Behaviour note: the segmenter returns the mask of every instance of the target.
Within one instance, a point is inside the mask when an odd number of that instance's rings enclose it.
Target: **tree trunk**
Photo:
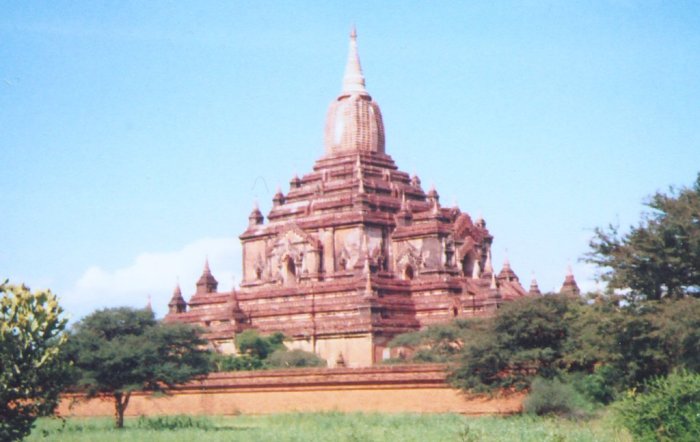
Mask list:
[[[130,397],[130,392],[125,393],[119,392],[114,392],[115,406],[115,425],[117,429],[122,429],[124,424],[124,412],[128,404]]]
[[[122,394],[118,392],[114,393],[115,405],[115,427],[119,429],[123,428],[123,412],[124,412],[122,404]]]

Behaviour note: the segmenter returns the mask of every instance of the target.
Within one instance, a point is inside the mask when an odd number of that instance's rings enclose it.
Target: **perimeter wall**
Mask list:
[[[445,366],[433,364],[366,367],[362,368],[300,369],[218,373],[213,373],[204,379],[179,387],[166,397],[139,393],[133,395],[126,411],[126,416],[180,414],[207,415],[262,414],[288,412],[316,412],[320,411],[405,412],[427,413],[450,412],[473,415],[488,414],[508,414],[520,411],[523,395],[494,398],[480,397],[468,397],[447,385]],[[114,412],[113,401],[106,399],[85,399],[79,395],[65,395],[57,412],[63,416],[112,416]]]

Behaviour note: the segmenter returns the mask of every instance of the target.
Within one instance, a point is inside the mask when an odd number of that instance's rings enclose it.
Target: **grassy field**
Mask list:
[[[452,414],[372,414],[350,413],[309,413],[305,414],[283,414],[263,416],[213,417],[185,417],[127,419],[125,429],[118,431],[114,429],[112,420],[99,418],[59,420],[55,419],[40,419],[27,441],[94,441],[101,442],[124,441],[172,442],[241,441],[393,441],[531,441],[535,442],[562,441],[632,441],[625,432],[616,429],[605,416],[586,421],[570,421],[562,419],[533,418],[526,416],[470,418]]]

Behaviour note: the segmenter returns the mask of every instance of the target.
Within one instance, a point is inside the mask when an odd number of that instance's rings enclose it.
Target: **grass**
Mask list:
[[[625,432],[616,429],[605,415],[589,421],[570,421],[561,419],[524,416],[475,418],[451,414],[390,414],[332,413],[296,413],[259,416],[213,417],[160,417],[127,419],[123,430],[114,430],[112,419],[102,418],[69,419],[65,421],[47,418],[39,420],[28,441],[97,441],[101,442],[124,441],[172,442],[242,441],[331,441],[335,442],[356,441],[458,441],[468,442],[485,441],[559,442],[610,441],[630,442],[631,438]]]

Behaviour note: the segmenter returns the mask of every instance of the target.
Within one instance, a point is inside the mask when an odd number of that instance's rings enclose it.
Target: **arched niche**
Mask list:
[[[462,272],[463,276],[470,277],[474,276],[473,275],[475,262],[475,258],[473,253],[468,253],[462,258],[461,262]]]
[[[283,258],[282,265],[282,274],[284,285],[291,286],[296,284],[296,278],[297,270],[296,265],[293,258],[287,255]]]
[[[413,267],[410,265],[406,265],[403,272],[403,279],[406,280],[411,280],[413,279],[415,275]]]

